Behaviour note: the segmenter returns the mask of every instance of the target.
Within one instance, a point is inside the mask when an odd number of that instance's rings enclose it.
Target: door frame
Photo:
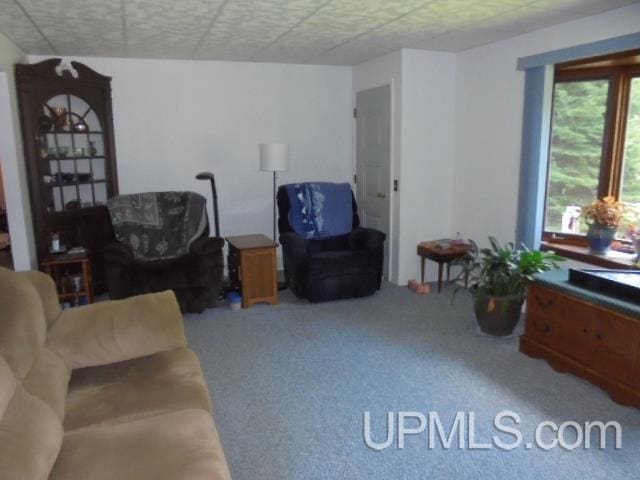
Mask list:
[[[394,93],[396,82],[393,77],[389,81],[371,85],[353,91],[353,109],[356,109],[358,93],[385,86],[389,86],[390,104],[390,145],[389,160],[390,164],[389,189],[390,194],[389,205],[389,231],[387,237],[389,255],[384,260],[387,267],[388,276],[386,280],[398,284],[398,271],[399,243],[398,239],[399,231],[400,192],[394,191],[394,180],[399,182],[399,146],[396,147],[396,108],[397,97]],[[351,181],[354,190],[357,194],[357,187],[354,182],[354,177],[357,173],[357,150],[358,146],[357,135],[357,119],[355,114],[352,119],[352,137],[353,141],[352,160],[353,175]]]

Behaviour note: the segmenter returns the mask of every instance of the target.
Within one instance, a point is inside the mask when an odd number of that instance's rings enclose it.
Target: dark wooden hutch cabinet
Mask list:
[[[101,252],[106,244],[112,241],[113,236],[106,206],[107,199],[118,193],[111,99],[111,78],[99,74],[81,63],[71,62],[69,67],[59,59],[50,59],[34,64],[17,64],[15,68],[26,164],[29,184],[31,209],[39,263],[49,254],[52,234],[57,233],[61,244],[67,247],[82,246],[89,250],[95,286],[99,292],[104,289],[104,265]]]

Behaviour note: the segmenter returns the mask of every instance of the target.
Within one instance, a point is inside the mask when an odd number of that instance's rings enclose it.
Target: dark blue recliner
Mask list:
[[[286,185],[280,186],[277,192],[279,240],[283,248],[284,268],[287,285],[298,298],[306,298],[312,302],[319,302],[370,295],[380,288],[383,268],[385,234],[377,230],[361,227],[355,198],[351,192],[353,215],[352,231],[347,234],[318,240],[308,239],[294,232],[289,220],[290,202]]]

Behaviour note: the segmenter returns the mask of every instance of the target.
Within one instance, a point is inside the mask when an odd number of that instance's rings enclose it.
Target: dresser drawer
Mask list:
[[[553,317],[541,315],[536,312],[532,312],[528,311],[526,316],[525,335],[541,344],[551,348],[555,348],[558,336],[559,320]]]
[[[535,284],[531,285],[527,301],[527,312],[538,316],[551,317],[558,319],[561,317],[563,308],[563,296],[549,289]]]
[[[564,315],[567,322],[580,325],[588,331],[584,332],[591,336],[596,348],[606,348],[627,356],[631,359],[635,353],[638,339],[638,332],[640,328],[639,322],[591,304],[571,299],[565,298]]]
[[[567,314],[562,320],[559,328],[559,332],[557,344],[557,350],[562,353],[591,367],[594,359],[593,350],[594,346],[591,323],[590,319],[583,315]]]

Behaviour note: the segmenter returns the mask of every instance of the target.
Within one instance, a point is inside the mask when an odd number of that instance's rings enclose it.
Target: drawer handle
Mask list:
[[[535,322],[534,320],[533,324],[536,329],[540,332],[545,334],[550,332],[551,328],[548,324],[540,324],[539,322]]]
[[[544,300],[538,295],[536,293],[535,298],[537,304],[543,308],[548,308],[552,306],[553,306],[554,302],[552,299]]]

